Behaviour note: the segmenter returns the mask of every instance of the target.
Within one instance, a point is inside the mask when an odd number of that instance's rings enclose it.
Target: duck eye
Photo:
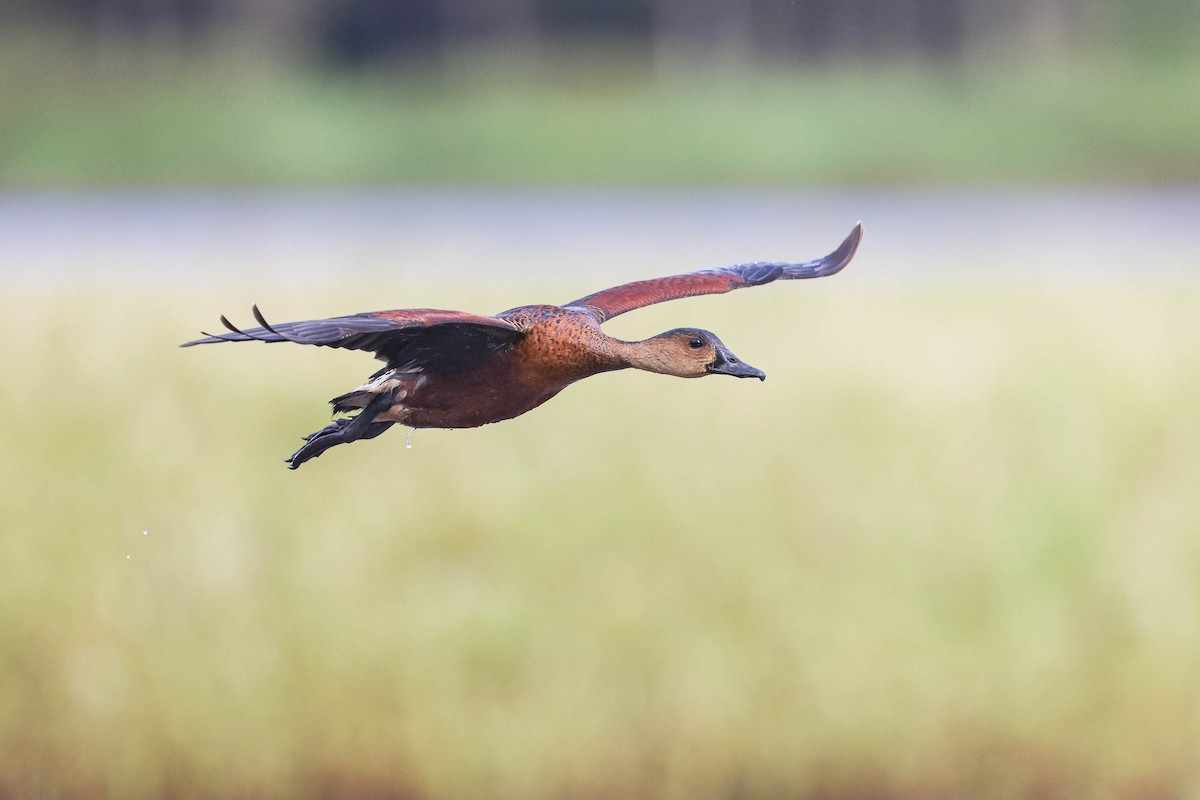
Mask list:
[[[704,343],[702,339],[698,337],[693,337],[689,342],[689,346],[694,349],[698,349],[703,347]]]

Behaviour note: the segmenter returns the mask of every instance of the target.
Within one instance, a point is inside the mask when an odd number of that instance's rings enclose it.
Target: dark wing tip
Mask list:
[[[851,231],[835,253],[839,253],[847,264],[855,255],[863,237],[864,229],[863,223],[860,219],[855,225]]]
[[[824,277],[838,273],[852,260],[857,251],[863,235],[863,223],[858,222],[836,250],[821,258],[801,263],[785,265],[783,279],[800,279]]]
[[[183,343],[180,347],[188,347],[196,345],[221,342],[260,341],[269,343],[273,342],[288,341],[307,343],[293,335],[286,335],[281,333],[273,326],[267,323],[257,305],[252,305],[252,312],[255,318],[263,327],[257,328],[242,329],[235,325],[223,314],[219,316],[219,320],[228,333],[214,334],[202,331],[203,338]]]
[[[264,316],[257,305],[258,304],[252,304],[252,313],[254,317],[259,323],[263,329],[274,335],[278,336],[281,338],[286,338],[267,322]]]
[[[821,260],[821,265],[818,269],[819,275],[824,276],[835,274],[843,269],[854,257],[861,242],[863,234],[863,224],[859,220],[836,250]]]
[[[244,341],[244,339],[225,334],[212,334],[205,331],[200,331],[204,338],[197,339],[182,343],[178,347],[191,347],[197,345],[221,342],[234,341]]]

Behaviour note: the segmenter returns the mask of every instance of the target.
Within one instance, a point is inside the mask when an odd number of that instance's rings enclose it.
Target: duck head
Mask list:
[[[679,328],[658,335],[646,342],[653,345],[655,363],[651,370],[682,377],[694,378],[712,374],[720,374],[743,378],[757,378],[764,381],[766,373],[743,362],[728,349],[715,334],[702,329],[690,328]]]

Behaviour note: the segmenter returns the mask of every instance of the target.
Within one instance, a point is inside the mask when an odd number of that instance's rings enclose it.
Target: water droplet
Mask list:
[[[412,435],[416,428],[411,428],[406,437],[405,445],[406,449],[411,449],[412,445],[410,440]]]

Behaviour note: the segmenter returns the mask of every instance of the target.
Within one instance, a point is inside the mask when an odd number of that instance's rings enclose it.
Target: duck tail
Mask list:
[[[303,437],[305,444],[298,450],[285,460],[289,468],[294,470],[307,461],[317,457],[332,447],[353,442],[362,439],[372,439],[386,431],[395,423],[390,421],[374,422],[375,418],[392,404],[393,397],[390,392],[375,397],[363,407],[362,411],[353,417],[337,419],[316,432]]]
[[[384,367],[371,375],[363,385],[351,391],[333,398],[329,402],[332,406],[335,414],[366,408],[374,398],[386,394],[390,395],[392,390],[398,387],[400,383],[392,368]]]
[[[334,414],[341,413],[345,413],[356,409],[365,408],[375,394],[369,391],[360,389],[355,390],[333,398],[328,402],[332,405]]]

